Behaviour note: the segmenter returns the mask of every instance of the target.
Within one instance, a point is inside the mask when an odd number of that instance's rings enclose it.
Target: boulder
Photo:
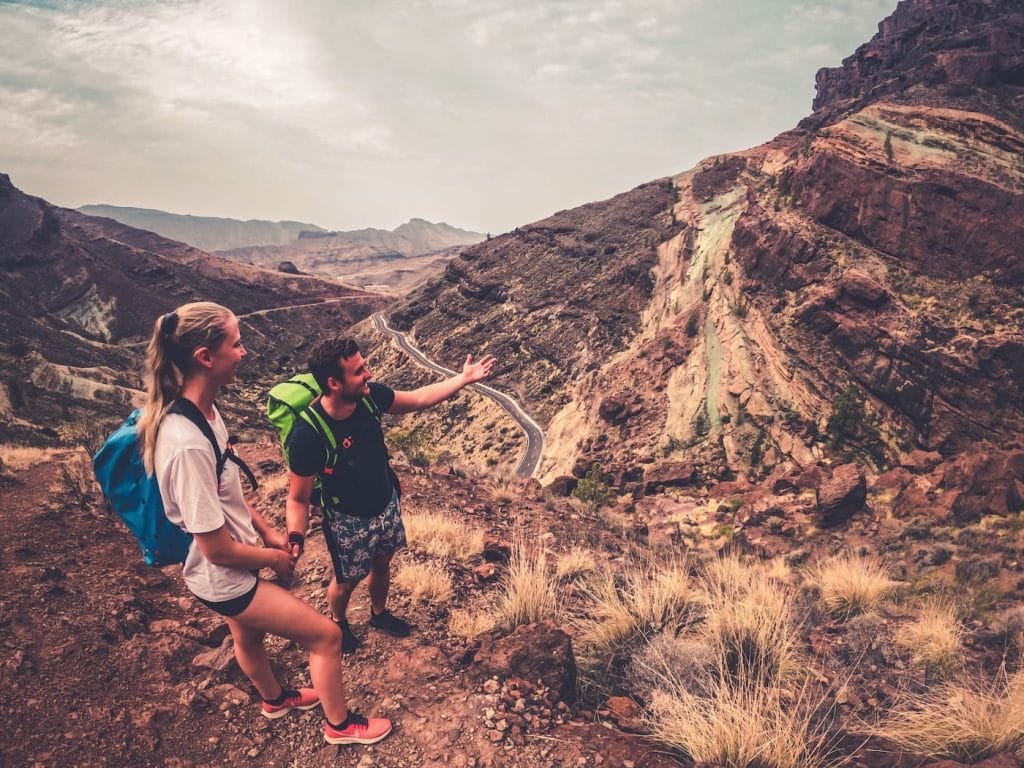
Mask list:
[[[901,465],[916,474],[928,473],[941,463],[942,455],[935,451],[924,451],[919,449],[915,449],[902,459]]]
[[[631,698],[623,696],[612,696],[606,702],[604,708],[609,718],[622,730],[632,732],[643,732],[645,728],[643,713],[639,705]]]
[[[570,496],[577,486],[579,481],[576,477],[569,475],[562,475],[556,477],[548,487],[552,494],[559,497],[566,497]]]
[[[944,473],[942,484],[949,494],[956,494],[952,507],[952,513],[955,521],[960,524],[975,522],[985,515],[1007,516],[1019,512],[1024,506],[1022,495],[1024,488],[1024,451],[991,450],[963,454],[950,463]]]
[[[302,274],[295,264],[290,261],[285,261],[278,264],[277,271],[287,274],[297,275]]]
[[[577,669],[570,638],[563,630],[548,622],[518,626],[511,634],[504,637],[485,636],[468,670],[469,677],[479,683],[493,676],[503,679],[518,677],[531,682],[538,681],[557,693],[560,700],[569,703],[574,702],[576,695]]]
[[[817,491],[817,505],[824,525],[833,525],[844,521],[863,508],[866,498],[866,479],[863,471],[858,465],[850,463],[836,467],[829,478],[823,481]]]
[[[680,487],[692,485],[696,478],[695,468],[691,463],[677,462],[667,462],[648,469],[645,473],[645,480],[647,492],[653,492],[658,486],[673,487]]]

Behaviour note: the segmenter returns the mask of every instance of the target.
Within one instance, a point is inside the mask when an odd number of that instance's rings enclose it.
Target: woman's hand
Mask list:
[[[293,574],[295,566],[295,558],[290,554],[282,549],[270,549],[272,560],[270,566],[278,577],[282,579],[289,579]]]
[[[265,546],[269,548],[282,550],[286,552],[290,552],[287,537],[276,529],[270,528],[264,532],[262,536]]]

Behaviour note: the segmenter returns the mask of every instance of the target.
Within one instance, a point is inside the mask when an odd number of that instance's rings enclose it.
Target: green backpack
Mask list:
[[[331,475],[338,461],[338,446],[333,432],[318,411],[309,406],[321,395],[321,390],[312,373],[305,373],[296,375],[274,386],[269,392],[267,404],[267,417],[278,431],[287,466],[288,454],[287,441],[297,419],[302,419],[321,437],[325,450],[324,469],[316,475],[314,483],[315,497],[319,497],[323,477]],[[382,413],[371,397],[362,397],[361,402],[378,422],[382,421]]]

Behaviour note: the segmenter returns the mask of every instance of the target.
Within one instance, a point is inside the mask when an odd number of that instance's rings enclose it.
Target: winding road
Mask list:
[[[522,408],[517,402],[507,395],[485,384],[478,383],[469,386],[473,389],[494,401],[509,414],[526,435],[527,440],[524,452],[516,468],[516,475],[520,477],[531,477],[537,472],[544,447],[544,435],[542,429]],[[382,312],[377,312],[371,317],[378,330],[394,338],[402,350],[420,367],[445,376],[455,376],[457,372],[440,365],[430,360],[411,343],[403,333],[393,329],[389,326]]]

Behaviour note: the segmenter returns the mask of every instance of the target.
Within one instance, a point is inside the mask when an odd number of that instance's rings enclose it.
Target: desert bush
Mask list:
[[[452,580],[450,575],[437,561],[430,561],[425,563],[411,562],[402,562],[392,577],[392,582],[395,587],[408,593],[414,603],[424,602],[433,604],[449,600],[453,594]]]
[[[812,578],[820,588],[822,605],[829,614],[843,619],[875,609],[881,602],[895,591],[897,583],[891,580],[885,567],[877,557],[852,554],[838,556],[819,564],[813,572]]]
[[[448,515],[433,513],[402,513],[408,542],[423,549],[429,554],[437,557],[448,558],[464,563],[471,561],[482,554],[484,535],[483,531],[459,521]]]
[[[578,483],[572,493],[573,497],[582,502],[592,510],[596,510],[608,503],[611,493],[607,482],[602,474],[601,467],[595,463]]]
[[[430,430],[423,426],[415,426],[405,429],[397,427],[387,431],[387,442],[396,449],[402,452],[413,466],[426,467],[431,463],[432,456],[427,447],[433,442],[433,436]]]
[[[500,503],[509,504],[516,500],[522,493],[522,486],[520,478],[512,471],[501,473],[492,473],[489,482],[493,489],[493,495],[496,502]]]
[[[973,676],[943,683],[918,696],[906,695],[896,703],[874,733],[914,753],[973,762],[1004,752],[1024,750],[1024,669],[1009,677],[1004,670],[992,681],[981,681]]]
[[[928,665],[940,672],[946,672],[954,668],[960,655],[962,639],[964,635],[964,629],[957,617],[955,606],[937,599],[932,599],[925,603],[917,619],[899,630],[896,636],[897,643],[910,651],[915,662]]]
[[[537,541],[528,539],[524,531],[517,531],[514,536],[508,570],[496,610],[498,624],[508,629],[554,617],[557,612],[555,577],[549,572],[547,551]]]

